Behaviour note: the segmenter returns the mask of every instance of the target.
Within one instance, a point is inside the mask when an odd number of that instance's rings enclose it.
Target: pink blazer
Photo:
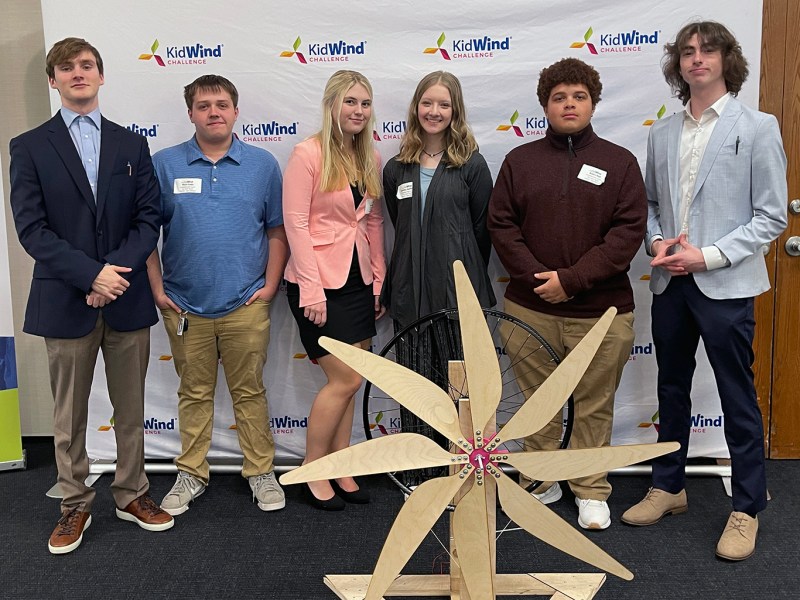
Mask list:
[[[384,249],[382,200],[366,195],[356,210],[350,187],[330,192],[321,192],[319,188],[321,173],[321,148],[317,139],[311,138],[295,146],[284,173],[283,188],[283,208],[284,224],[291,253],[285,272],[285,279],[300,286],[300,307],[326,301],[324,288],[337,289],[345,284],[350,268],[354,243],[357,249],[360,269],[364,284],[373,284],[373,294],[379,296],[386,271]],[[380,158],[376,150],[376,156],[380,169]]]

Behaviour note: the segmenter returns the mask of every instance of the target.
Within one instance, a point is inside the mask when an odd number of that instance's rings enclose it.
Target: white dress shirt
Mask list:
[[[681,219],[680,232],[686,234],[691,244],[691,233],[689,229],[689,213],[694,193],[697,175],[703,156],[716,124],[730,97],[730,93],[726,93],[702,113],[699,120],[694,118],[691,111],[691,99],[684,109],[684,118],[680,144],[679,176],[680,204],[679,215]],[[728,266],[730,262],[715,245],[701,248],[708,271]]]

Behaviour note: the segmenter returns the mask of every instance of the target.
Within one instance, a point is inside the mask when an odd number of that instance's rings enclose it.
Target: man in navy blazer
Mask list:
[[[61,94],[62,108],[50,121],[11,140],[10,151],[11,206],[20,243],[35,261],[23,331],[45,337],[54,401],[54,440],[59,485],[63,494],[62,515],[47,544],[51,553],[64,554],[77,548],[89,523],[95,491],[84,483],[89,471],[85,442],[89,395],[98,351],[102,347],[119,459],[112,488],[118,517],[155,532],[170,528],[174,521],[150,499],[144,467],[143,421],[144,383],[149,355],[149,328],[158,320],[146,273],[146,259],[158,243],[160,220],[159,192],[146,139],[100,116],[97,93],[104,80],[102,60],[97,50],[83,39],[67,38],[55,44],[47,55],[46,68],[50,86]]]
[[[624,513],[622,521],[634,525],[652,525],[666,515],[686,512],[685,468],[691,421],[691,388],[698,342],[702,338],[717,383],[724,419],[724,430],[732,464],[732,510],[716,549],[718,557],[741,561],[754,553],[758,527],[757,515],[767,504],[763,427],[753,379],[754,297],[770,288],[763,254],[787,226],[786,159],[776,118],[744,106],[735,98],[748,74],[747,63],[734,36],[718,22],[694,22],[683,27],[672,44],[667,44],[663,68],[666,79],[687,109],[652,125],[648,144],[646,182],[649,208],[646,247],[652,257],[652,329],[658,367],[659,441],[680,441],[680,450],[653,461],[652,486],[645,499]]]

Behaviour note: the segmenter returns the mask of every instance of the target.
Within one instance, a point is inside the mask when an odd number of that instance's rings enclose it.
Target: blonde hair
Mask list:
[[[351,183],[357,183],[360,192],[377,199],[381,194],[381,184],[373,144],[373,133],[375,120],[373,111],[362,131],[353,136],[353,158],[344,153],[343,134],[338,116],[344,99],[348,91],[355,85],[360,84],[365,87],[371,99],[373,95],[372,87],[366,77],[356,71],[340,70],[331,76],[326,85],[322,102],[322,129],[313,136],[320,142],[322,153],[322,172],[319,190],[327,192],[337,190]]]
[[[477,142],[466,120],[466,111],[460,82],[453,74],[443,71],[436,71],[427,75],[420,81],[412,98],[409,109],[406,130],[401,140],[398,161],[402,163],[419,163],[424,145],[423,140],[424,133],[420,124],[418,116],[418,105],[424,93],[433,85],[442,85],[449,91],[451,99],[452,115],[450,124],[445,133],[445,153],[443,158],[447,160],[447,167],[459,167],[465,164],[474,152],[479,150]]]

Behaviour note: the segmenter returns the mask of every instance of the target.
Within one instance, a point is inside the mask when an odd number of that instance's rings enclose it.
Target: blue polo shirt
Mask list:
[[[162,262],[165,293],[180,307],[192,313],[211,318],[223,317],[245,303],[255,291],[264,286],[268,252],[267,229],[282,225],[282,180],[279,164],[268,151],[243,143],[235,137],[227,154],[215,163],[205,158],[194,137],[186,142],[160,151],[153,156],[154,167],[161,186],[161,206],[163,219]]]

